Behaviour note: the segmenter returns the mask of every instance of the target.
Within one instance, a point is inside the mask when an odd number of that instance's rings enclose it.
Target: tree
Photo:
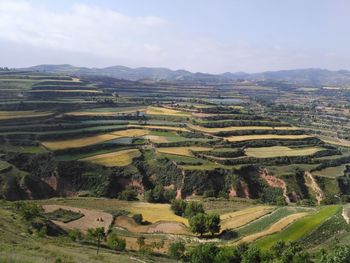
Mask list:
[[[108,235],[107,239],[107,243],[108,247],[114,250],[119,251],[124,251],[126,246],[126,241],[123,239],[118,238],[117,234],[116,233],[112,233]]]
[[[255,245],[251,245],[243,254],[242,259],[242,263],[257,263],[261,262],[261,253],[259,249]]]
[[[100,244],[103,239],[105,238],[105,235],[104,228],[102,227],[94,229],[90,228],[88,229],[87,234],[88,239],[96,241],[97,247],[97,255],[99,252]]]
[[[207,226],[207,216],[204,214],[203,213],[199,213],[189,219],[189,224],[192,232],[197,233],[201,234],[199,235],[201,236],[205,233],[206,233],[208,229]]]
[[[219,250],[214,244],[202,244],[193,248],[190,252],[190,261],[193,263],[210,263],[214,262],[214,259]]]
[[[210,232],[212,236],[216,233],[219,233],[220,231],[221,226],[220,225],[220,216],[218,214],[214,213],[207,215],[207,228],[209,232]]]
[[[199,213],[204,213],[204,209],[202,204],[198,202],[190,202],[188,203],[187,203],[184,214],[185,214],[185,217],[189,218]]]
[[[168,255],[173,258],[179,260],[183,258],[185,251],[185,244],[182,242],[178,242],[174,243],[171,243],[168,249]]]
[[[186,201],[182,200],[173,199],[171,203],[171,209],[176,215],[183,216],[185,212],[186,206],[187,205]]]

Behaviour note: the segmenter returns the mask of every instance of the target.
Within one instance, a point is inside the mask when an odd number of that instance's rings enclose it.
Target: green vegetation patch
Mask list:
[[[64,223],[69,223],[69,222],[77,220],[84,216],[82,213],[79,213],[68,210],[62,209],[60,208],[52,212],[46,213],[45,216],[50,220],[60,221]]]
[[[262,240],[257,241],[257,245],[261,248],[265,250],[270,248],[275,242],[280,241],[284,241],[286,242],[291,241],[295,241],[307,235],[317,228],[321,224],[329,218],[334,215],[340,210],[341,210],[341,206],[337,205],[327,206],[321,208],[318,212],[308,216],[303,217],[284,230],[280,232],[266,237],[261,239]]]

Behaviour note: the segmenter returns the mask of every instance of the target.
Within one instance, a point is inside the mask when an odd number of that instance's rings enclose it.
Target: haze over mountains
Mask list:
[[[269,71],[251,74],[242,72],[217,74],[211,74],[198,72],[194,73],[186,70],[172,70],[165,68],[153,68],[147,67],[131,68],[123,66],[114,66],[102,68],[97,68],[77,67],[67,64],[63,64],[61,65],[39,65],[27,68],[22,68],[19,70],[46,72],[51,73],[83,75],[101,75],[130,80],[139,80],[146,79],[176,81],[219,81],[238,80],[261,81],[272,81],[285,82],[294,84],[318,86],[325,85],[340,85],[342,86],[350,84],[350,71],[344,70],[332,71],[324,69],[313,68],[307,69],[286,70],[276,71]]]

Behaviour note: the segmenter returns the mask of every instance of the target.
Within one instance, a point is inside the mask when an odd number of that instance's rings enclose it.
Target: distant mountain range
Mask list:
[[[184,81],[231,81],[233,80],[262,81],[283,82],[292,84],[317,86],[326,85],[350,85],[350,71],[345,70],[333,71],[315,68],[309,69],[286,70],[276,71],[270,71],[250,74],[242,72],[231,73],[229,72],[221,74],[194,73],[184,70],[172,70],[165,68],[151,68],[145,67],[135,68],[131,68],[123,66],[115,66],[103,68],[97,68],[77,67],[66,64],[61,65],[41,65],[19,69],[21,70],[45,72],[63,74],[86,75],[99,75],[112,77],[129,80],[136,80],[149,79],[153,80]]]

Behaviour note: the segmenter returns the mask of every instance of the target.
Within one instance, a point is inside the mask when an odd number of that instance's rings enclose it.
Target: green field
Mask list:
[[[291,241],[295,241],[310,233],[330,217],[337,213],[341,208],[338,204],[333,206],[329,206],[321,207],[318,212],[311,214],[313,215],[306,216],[300,219],[288,227],[284,230],[276,234],[271,235],[263,238],[257,241],[257,245],[261,248],[265,250],[269,249],[274,243],[281,240],[286,242]]]

